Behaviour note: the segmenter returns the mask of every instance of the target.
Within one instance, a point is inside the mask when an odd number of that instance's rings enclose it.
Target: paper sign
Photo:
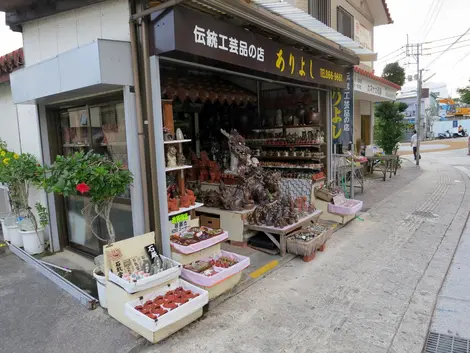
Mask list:
[[[170,234],[180,233],[186,231],[189,227],[189,215],[186,213],[175,216],[173,218],[172,216],[170,223]]]
[[[347,201],[344,194],[339,194],[341,195],[334,196],[333,199],[333,203],[336,205],[341,205],[345,203]]]

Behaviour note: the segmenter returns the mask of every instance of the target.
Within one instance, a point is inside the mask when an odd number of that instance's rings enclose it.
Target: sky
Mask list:
[[[427,83],[433,83],[436,88],[446,84],[450,95],[457,96],[456,89],[470,84],[470,31],[453,47],[458,49],[449,51],[441,56],[436,62],[429,66],[428,65],[441,54],[435,52],[444,51],[456,38],[436,42],[436,40],[460,35],[470,28],[470,0],[386,0],[395,24],[376,27],[374,31],[374,48],[379,56],[379,61],[374,64],[375,73],[380,76],[386,63],[395,61],[399,59],[400,64],[406,66],[407,74],[416,74],[416,65],[413,57],[406,58],[399,48],[407,44],[407,34],[411,43],[425,42],[423,54],[431,54],[422,57],[421,66],[427,69],[423,74],[424,79],[434,75]],[[22,39],[21,34],[12,32],[5,24],[5,14],[0,12],[0,56],[12,51],[22,46]],[[404,85],[411,87],[416,86],[416,82],[411,82]]]
[[[415,58],[407,58],[399,51],[387,57],[386,55],[395,51],[407,43],[407,33],[410,43],[416,43],[423,42],[423,54],[432,54],[421,57],[421,67],[427,69],[423,73],[423,78],[425,79],[435,74],[427,83],[440,83],[446,84],[450,95],[457,97],[456,89],[470,84],[470,31],[454,45],[455,50],[450,50],[431,64],[440,54],[435,52],[443,51],[458,38],[454,38],[442,41],[432,42],[441,39],[461,35],[469,29],[470,23],[470,0],[387,0],[388,5],[394,24],[376,27],[374,31],[374,49],[379,55],[379,59],[374,68],[377,75],[381,75],[384,65],[402,58],[399,62],[402,66],[406,65],[407,74],[417,74]],[[416,82],[412,82],[405,85],[416,87]]]

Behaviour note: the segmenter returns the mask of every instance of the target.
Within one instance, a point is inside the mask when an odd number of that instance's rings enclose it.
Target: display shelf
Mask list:
[[[192,165],[183,165],[185,166],[180,166],[172,168],[167,168],[165,169],[167,173],[168,172],[180,170],[193,168],[192,167]]]
[[[260,159],[279,160],[321,160],[325,158],[325,156],[321,157],[315,157],[297,156],[252,156]]]
[[[85,147],[89,147],[92,145],[88,144],[63,144],[63,147],[66,148],[76,148]]]
[[[303,166],[294,165],[292,166],[271,166],[263,165],[260,167],[266,168],[270,168],[287,169],[301,169],[318,170],[322,170],[320,169],[324,167],[319,167]]]
[[[323,143],[315,143],[311,144],[258,144],[254,147],[270,148],[268,147],[279,148],[309,148],[313,147],[318,148],[325,144]],[[246,143],[249,143],[249,140],[246,140]],[[252,144],[257,144],[255,143],[254,143]]]
[[[166,145],[170,144],[187,143],[193,141],[190,139],[185,139],[183,140],[176,140],[164,141],[165,146]]]
[[[170,213],[168,215],[169,217],[183,213],[188,212],[197,208],[204,206],[204,204],[202,203],[197,203],[196,201],[195,205],[193,205],[189,207],[185,208],[181,208],[177,211],[168,212]]]

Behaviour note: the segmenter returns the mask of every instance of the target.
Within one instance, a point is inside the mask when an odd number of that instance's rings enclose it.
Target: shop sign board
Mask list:
[[[354,90],[360,92],[368,94],[373,95],[390,100],[396,100],[396,94],[397,90],[391,87],[381,84],[377,82],[364,77],[362,75],[354,74]]]
[[[353,134],[354,102],[354,98],[353,94],[354,90],[354,80],[353,69],[351,68],[347,70],[345,75],[346,79],[346,87],[342,90],[334,90],[332,95],[333,101],[332,133],[333,143],[347,146],[353,142]]]
[[[253,70],[304,82],[342,88],[346,86],[345,68],[293,47],[284,45],[266,37],[254,33],[245,29],[186,8],[175,7],[169,14],[153,22],[153,39],[151,46],[153,54],[174,56],[180,53],[189,54],[238,66]]]

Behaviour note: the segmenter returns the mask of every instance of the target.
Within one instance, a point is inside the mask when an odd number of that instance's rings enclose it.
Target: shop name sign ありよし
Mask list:
[[[194,55],[198,57],[197,61],[203,63],[205,58],[211,66],[213,60],[247,69],[266,73],[272,76],[279,76],[307,83],[319,84],[341,88],[346,88],[345,68],[331,62],[317,58],[313,55],[295,48],[280,43],[224,21],[184,8],[175,8],[154,24],[154,43],[153,52],[160,55],[177,57],[186,54]],[[172,26],[161,24],[171,22]]]

